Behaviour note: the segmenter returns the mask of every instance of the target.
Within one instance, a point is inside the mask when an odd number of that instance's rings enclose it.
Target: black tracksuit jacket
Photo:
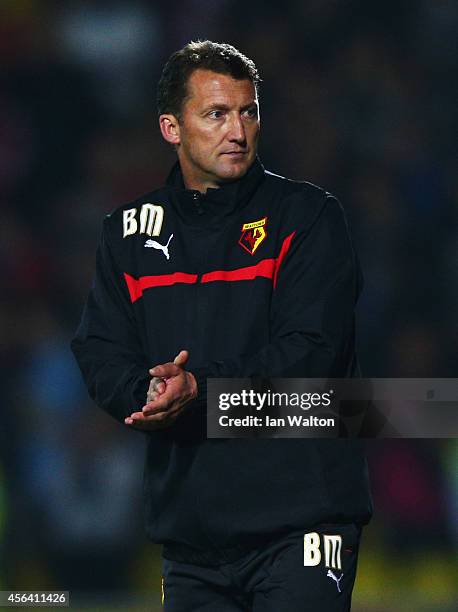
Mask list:
[[[92,397],[98,404],[119,421],[145,405],[150,366],[171,361],[182,348],[190,351],[187,367],[196,377],[200,394],[169,429],[145,434],[149,437],[144,479],[147,531],[152,540],[163,543],[165,557],[190,562],[213,563],[232,558],[268,539],[323,523],[368,522],[371,512],[365,460],[359,441],[295,439],[205,439],[206,377],[349,377],[357,375],[354,330],[354,308],[360,289],[360,273],[342,208],[334,197],[310,183],[292,181],[266,171],[258,159],[242,179],[203,194],[185,189],[178,163],[173,169],[165,186],[121,207],[106,217],[98,250],[95,279],[72,347]],[[154,204],[156,216],[148,218],[142,204]]]

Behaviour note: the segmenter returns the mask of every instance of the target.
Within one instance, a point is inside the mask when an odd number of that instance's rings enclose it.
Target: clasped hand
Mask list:
[[[156,366],[148,371],[152,377],[147,395],[146,402],[141,411],[133,413],[124,420],[125,424],[146,431],[158,430],[171,426],[184,409],[187,402],[197,397],[197,384],[194,375],[183,368],[189,357],[188,351],[183,350],[175,357],[175,361]]]

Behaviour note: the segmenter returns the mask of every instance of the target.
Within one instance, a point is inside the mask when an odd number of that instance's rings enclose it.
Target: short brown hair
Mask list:
[[[188,79],[195,70],[200,69],[210,70],[217,73],[226,74],[237,80],[248,79],[252,81],[258,93],[260,79],[255,63],[230,44],[213,42],[206,40],[202,41],[190,42],[181,49],[173,53],[165,64],[157,89],[157,108],[158,114],[170,113],[180,118],[183,104],[188,95],[187,86]]]

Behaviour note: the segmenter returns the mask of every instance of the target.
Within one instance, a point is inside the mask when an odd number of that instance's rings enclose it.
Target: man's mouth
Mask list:
[[[231,157],[241,157],[247,154],[247,151],[246,151],[240,150],[242,151],[230,151],[222,153],[222,155],[227,155]]]

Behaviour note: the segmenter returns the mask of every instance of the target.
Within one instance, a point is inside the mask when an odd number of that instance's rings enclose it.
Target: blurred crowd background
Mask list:
[[[360,0],[253,1],[229,0],[95,0],[2,0],[0,4],[0,231],[2,394],[0,437],[0,589],[65,589],[84,594],[99,609],[120,604],[154,610],[160,601],[160,551],[144,537],[141,501],[144,435],[125,430],[91,404],[68,347],[91,282],[96,244],[104,214],[163,182],[174,156],[160,138],[155,111],[155,87],[162,65],[170,53],[192,39],[205,38],[232,43],[254,59],[262,75],[260,159],[269,170],[316,183],[337,195],[347,210],[365,276],[365,290],[359,306],[359,348],[365,377],[453,377],[457,375],[458,255],[458,186],[456,149],[457,49],[458,3],[454,0],[390,0],[369,2]],[[367,442],[376,514],[363,539],[354,610],[452,610],[457,596],[456,558],[458,502],[457,441],[451,440],[388,440]]]

